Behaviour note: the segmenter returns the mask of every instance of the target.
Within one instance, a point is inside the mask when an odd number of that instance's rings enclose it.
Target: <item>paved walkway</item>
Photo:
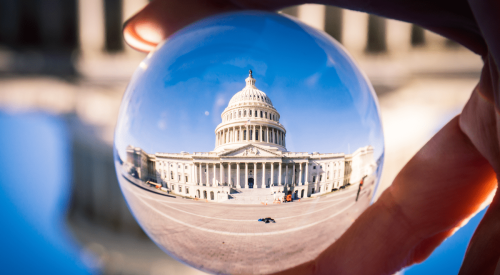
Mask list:
[[[244,273],[270,273],[289,268],[314,258],[337,239],[368,205],[372,194],[368,189],[362,190],[358,202],[355,201],[358,185],[353,185],[344,190],[315,198],[308,198],[295,203],[267,205],[246,205],[213,203],[160,195],[131,183],[122,176],[120,180],[123,192],[135,216],[150,237],[173,257],[188,264],[206,271],[225,274]],[[277,222],[266,224],[256,220],[270,216]]]

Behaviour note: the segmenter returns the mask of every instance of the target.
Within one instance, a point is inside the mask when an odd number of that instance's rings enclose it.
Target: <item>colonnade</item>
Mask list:
[[[271,186],[279,186],[290,185],[299,186],[308,184],[309,170],[307,163],[297,163],[263,162],[248,162],[196,163],[194,168],[197,172],[194,180],[197,185],[214,186],[220,185],[225,186],[229,186],[239,188],[268,188]],[[249,181],[253,180],[253,184]]]
[[[258,141],[272,143],[280,145],[286,148],[286,144],[285,140],[286,134],[280,129],[272,127],[260,125],[243,125],[239,126],[235,126],[224,128],[220,130],[216,133],[216,146],[237,142],[243,142]]]

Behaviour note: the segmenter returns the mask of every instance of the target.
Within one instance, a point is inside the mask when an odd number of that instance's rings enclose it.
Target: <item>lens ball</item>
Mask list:
[[[376,98],[371,85],[341,45],[327,34],[283,15],[254,11],[243,11],[218,15],[201,20],[179,31],[159,46],[142,62],[132,78],[124,96],[115,135],[115,166],[121,189],[131,211],[148,236],[167,253],[178,260],[206,272],[229,274],[261,274],[283,271],[313,259],[334,242],[370,204],[376,189],[382,169],[384,150],[383,136]]]

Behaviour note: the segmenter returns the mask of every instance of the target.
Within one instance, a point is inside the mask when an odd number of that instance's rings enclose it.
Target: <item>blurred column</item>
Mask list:
[[[425,45],[425,33],[423,28],[417,25],[412,25],[411,28],[411,45],[414,47],[422,46]]]
[[[395,20],[386,19],[386,28],[387,48],[389,53],[403,53],[407,52],[410,48],[411,44],[412,25],[408,23]]]
[[[325,17],[324,22],[325,20],[324,29],[326,33],[327,33],[337,40],[337,41],[342,42],[342,29],[343,11],[341,8],[330,6],[326,6],[325,9]]]
[[[446,41],[448,40],[444,37],[440,35],[428,30],[424,30],[425,43],[427,47],[436,49],[440,49],[446,46]]]
[[[320,30],[324,30],[325,26],[325,7],[324,5],[314,4],[306,4],[298,7],[297,15],[300,20],[305,23],[311,26]]]
[[[385,18],[370,14],[368,20],[368,29],[367,38],[366,51],[370,53],[384,53],[387,51],[386,34],[386,22]]]
[[[362,54],[366,46],[367,41],[368,25],[368,14],[355,11],[344,10],[343,15],[342,42],[346,49],[354,55],[358,55]]]
[[[105,46],[105,32],[104,9],[103,0],[79,0],[78,2],[80,45],[81,54],[85,57],[94,56],[101,54]]]

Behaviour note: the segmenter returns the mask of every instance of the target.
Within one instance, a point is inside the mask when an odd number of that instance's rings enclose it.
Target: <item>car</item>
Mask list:
[[[338,191],[340,189],[336,188],[334,188],[333,187],[332,192]]]
[[[342,190],[345,189],[345,186],[342,186],[338,189]]]

